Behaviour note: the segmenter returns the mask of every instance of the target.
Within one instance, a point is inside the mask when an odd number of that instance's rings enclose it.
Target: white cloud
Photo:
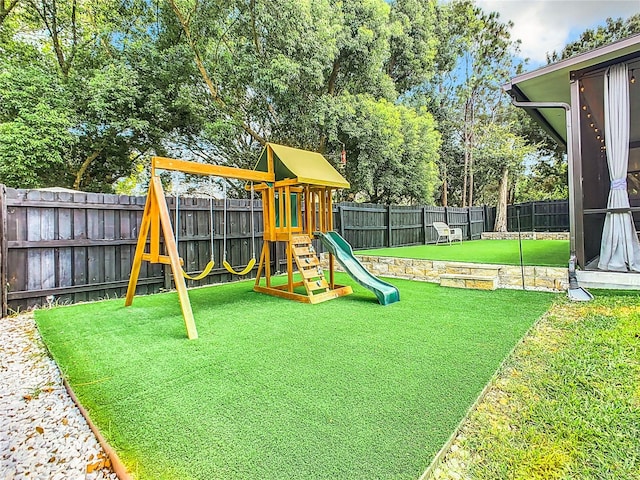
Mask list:
[[[500,19],[504,21],[511,20],[514,24],[512,31],[512,38],[522,40],[521,57],[530,58],[533,64],[542,64],[546,62],[546,53],[561,50],[568,42],[575,40],[586,28],[592,28],[605,24],[606,18],[625,18],[640,12],[640,0],[480,0],[476,0],[477,5],[487,12],[496,11],[500,13]]]

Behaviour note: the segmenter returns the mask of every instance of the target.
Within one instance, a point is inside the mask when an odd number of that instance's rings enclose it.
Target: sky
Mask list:
[[[606,18],[626,18],[640,12],[640,0],[476,0],[476,4],[488,12],[495,11],[499,12],[501,21],[513,20],[512,38],[522,40],[521,49],[521,57],[530,59],[529,66],[536,67],[546,64],[546,53],[560,50],[568,43],[578,38],[584,30],[606,24]]]

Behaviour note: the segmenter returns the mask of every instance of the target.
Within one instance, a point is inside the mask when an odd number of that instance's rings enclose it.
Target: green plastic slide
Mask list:
[[[336,232],[332,231],[325,234],[318,232],[315,233],[330,253],[334,256],[349,275],[357,282],[364,287],[372,291],[376,296],[380,304],[384,305],[388,305],[399,301],[399,292],[397,288],[390,284],[379,279],[366,270],[354,255],[350,244]]]

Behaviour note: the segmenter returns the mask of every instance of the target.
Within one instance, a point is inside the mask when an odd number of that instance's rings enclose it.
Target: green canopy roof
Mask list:
[[[262,152],[254,170],[268,172],[267,152],[269,148],[273,153],[275,180],[295,179],[298,183],[339,188],[350,188],[349,182],[319,153],[294,148],[271,143],[267,143]]]

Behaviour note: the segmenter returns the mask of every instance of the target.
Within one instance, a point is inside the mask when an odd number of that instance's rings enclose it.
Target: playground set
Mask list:
[[[336,284],[334,280],[335,260],[360,284],[374,292],[380,303],[386,305],[399,301],[399,292],[395,287],[371,275],[354,256],[350,246],[340,235],[333,231],[332,198],[333,189],[349,188],[349,184],[335,168],[319,153],[268,143],[264,148],[254,170],[207,164],[161,157],[152,157],[151,178],[140,229],[124,306],[132,305],[142,262],[170,264],[189,340],[198,336],[184,278],[192,279],[203,278],[213,267],[211,260],[198,277],[192,277],[182,269],[183,261],[179,256],[176,239],[159,174],[160,170],[236,179],[251,182],[250,191],[261,193],[263,213],[263,242],[254,287],[254,291],[306,303],[318,303],[352,293],[352,287]],[[272,284],[271,258],[272,245],[282,241],[285,245],[287,268],[287,284]],[[329,252],[328,281],[312,244],[313,237],[318,237]],[[243,270],[237,271],[227,263],[225,254],[224,267],[232,273],[245,276],[256,264],[255,256]],[[300,280],[294,279],[294,264],[300,275]],[[165,253],[161,253],[161,233],[164,240]]]

